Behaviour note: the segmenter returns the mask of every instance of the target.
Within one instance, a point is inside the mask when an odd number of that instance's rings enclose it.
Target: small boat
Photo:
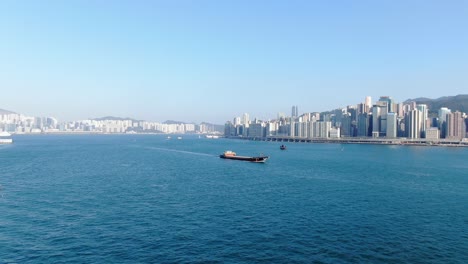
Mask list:
[[[237,160],[253,162],[260,163],[264,163],[269,157],[270,156],[265,156],[263,155],[254,157],[242,156],[237,156],[235,152],[231,151],[225,151],[224,153],[220,155],[220,158],[226,159],[230,159]]]
[[[0,144],[11,144],[13,143],[13,139],[11,138],[11,134],[7,132],[0,132]]]
[[[285,150],[286,148],[286,146],[285,145],[281,145],[280,148],[281,150]]]

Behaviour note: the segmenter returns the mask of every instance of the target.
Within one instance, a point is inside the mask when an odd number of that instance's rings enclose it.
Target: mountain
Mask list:
[[[436,99],[422,98],[409,99],[404,102],[407,103],[414,101],[418,104],[425,104],[428,106],[430,113],[436,113],[441,107],[446,107],[452,110],[452,112],[457,111],[468,113],[468,94],[463,95],[447,96],[441,97]]]
[[[0,110],[0,114],[14,114],[16,113],[7,110],[1,109]]]
[[[107,116],[105,117],[91,119],[94,120],[98,121],[107,120],[118,120],[123,121],[121,120],[126,120],[139,121],[132,118],[124,118],[111,116]]]
[[[164,124],[187,124],[186,122],[171,120],[167,120],[162,123]]]

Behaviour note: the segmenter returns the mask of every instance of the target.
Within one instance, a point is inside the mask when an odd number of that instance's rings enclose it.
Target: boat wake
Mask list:
[[[208,154],[204,153],[195,152],[180,150],[164,148],[154,147],[145,147],[146,149],[159,150],[171,152],[174,152],[188,154],[202,156],[207,156],[211,157],[215,156],[216,157],[217,155]]]

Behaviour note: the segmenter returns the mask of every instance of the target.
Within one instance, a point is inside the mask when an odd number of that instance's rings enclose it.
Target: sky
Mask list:
[[[240,0],[94,1],[90,0],[48,1],[0,0],[0,108],[35,116],[53,116],[64,122],[110,115],[155,121],[175,120],[199,123],[204,121],[221,124],[247,112],[251,118],[272,119],[280,112],[290,115],[293,104],[299,106],[299,113],[330,110],[362,102],[369,95],[375,101],[382,95],[388,95],[400,102],[410,98],[422,97],[435,98],[468,93],[468,1],[394,0],[332,0],[314,1]]]

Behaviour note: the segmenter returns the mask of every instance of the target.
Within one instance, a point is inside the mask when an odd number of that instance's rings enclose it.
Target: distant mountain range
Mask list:
[[[422,98],[424,97],[406,100],[404,103],[408,103],[413,101],[419,104],[425,104],[428,106],[430,113],[436,113],[441,107],[446,107],[452,110],[452,112],[457,111],[468,113],[468,94],[463,95],[449,96],[441,97],[436,99]]]
[[[186,122],[171,120],[167,120],[162,123],[164,124],[170,124],[168,125],[177,124],[186,124]]]
[[[132,118],[126,118],[110,116],[105,116],[107,117],[96,118],[90,119],[93,120],[99,121],[106,120],[116,120],[120,121],[125,120],[140,121],[141,120],[137,120]]]
[[[0,114],[14,114],[16,113],[7,110],[1,109],[0,110]]]

